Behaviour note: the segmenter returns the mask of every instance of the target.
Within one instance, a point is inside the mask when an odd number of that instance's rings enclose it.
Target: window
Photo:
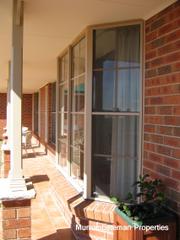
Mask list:
[[[85,38],[81,38],[76,44],[72,46],[70,50],[65,53],[59,60],[59,81],[58,85],[59,89],[59,105],[58,120],[59,118],[58,139],[59,165],[74,179],[82,186],[82,182],[84,173],[84,118],[85,96]]]
[[[89,27],[83,37],[78,38],[59,59],[58,101],[58,142],[59,164],[63,173],[80,186],[82,191],[82,182],[84,185],[84,197],[97,197],[114,195],[124,199],[130,190],[132,183],[136,180],[139,173],[140,147],[141,136],[140,132],[141,120],[141,74],[141,33],[141,23],[131,25],[127,25],[111,27]]]
[[[39,131],[39,125],[38,127],[39,121],[39,93],[34,93],[34,133],[38,135]]]
[[[56,142],[56,82],[50,85],[50,89],[51,93],[50,95],[51,97],[50,102],[51,104],[50,109],[50,130],[51,128],[50,133],[50,143],[55,144]]]
[[[75,45],[72,49],[72,66],[71,89],[71,138],[70,142],[71,164],[71,176],[76,178],[77,179],[83,179],[84,167],[84,110],[85,100],[84,102],[85,94],[85,39],[83,38],[82,40]]]
[[[67,53],[60,59],[59,66],[59,75],[60,73],[58,88],[59,86],[59,109],[58,113],[59,119],[59,125],[58,142],[59,162],[60,166],[65,169],[66,173],[68,171],[67,167],[68,159],[68,97],[69,93],[68,84],[68,72],[69,64],[68,53]]]
[[[140,106],[140,25],[132,25],[105,29],[94,30],[93,35],[93,74],[92,105],[92,191],[94,196],[109,195],[119,196],[123,200],[130,190],[131,186],[137,177],[138,167],[139,126]]]

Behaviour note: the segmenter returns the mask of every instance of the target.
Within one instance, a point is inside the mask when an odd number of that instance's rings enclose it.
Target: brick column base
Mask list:
[[[2,220],[3,236],[3,240],[31,240],[31,200],[27,199],[29,200],[20,200],[2,201]]]
[[[3,150],[3,154],[4,164],[4,178],[7,178],[10,170],[10,150]]]

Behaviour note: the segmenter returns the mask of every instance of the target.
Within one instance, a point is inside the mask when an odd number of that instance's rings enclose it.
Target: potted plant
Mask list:
[[[117,197],[112,197],[111,200],[117,204],[117,207],[114,214],[116,227],[115,234],[117,240],[176,240],[176,222],[175,217],[170,211],[165,208],[165,197],[163,192],[161,191],[162,187],[162,183],[160,179],[151,180],[148,174],[139,177],[139,179],[133,186],[136,190],[136,194],[129,193],[127,197],[126,201],[120,201]]]

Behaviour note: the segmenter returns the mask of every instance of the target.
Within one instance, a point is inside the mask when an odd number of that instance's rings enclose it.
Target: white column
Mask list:
[[[11,67],[10,90],[10,112],[11,116],[10,123],[11,126],[10,131],[10,139],[11,161],[11,165],[9,177],[12,181],[11,180],[13,186],[21,182],[22,176],[22,139],[21,141],[22,135],[22,81],[23,59],[23,2],[19,0],[13,0],[13,14],[12,37],[12,52]],[[16,179],[17,181],[13,181]],[[23,183],[19,184],[22,185]]]
[[[9,136],[10,132],[10,125],[11,127],[10,122],[10,84],[11,68],[11,63],[9,60],[9,76],[8,80],[7,93],[7,110],[6,114],[7,114],[6,120],[7,118],[6,125],[7,129],[8,141],[8,146],[10,142],[10,134]]]

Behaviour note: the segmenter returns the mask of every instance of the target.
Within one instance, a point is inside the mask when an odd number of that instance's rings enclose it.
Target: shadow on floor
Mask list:
[[[49,181],[50,180],[48,176],[49,175],[33,175],[35,176],[31,176],[30,178],[33,184],[42,182],[47,181]]]
[[[59,229],[54,233],[50,235],[37,239],[39,240],[61,240],[59,239],[64,240],[75,240],[74,236],[70,228],[67,228],[63,229]]]

